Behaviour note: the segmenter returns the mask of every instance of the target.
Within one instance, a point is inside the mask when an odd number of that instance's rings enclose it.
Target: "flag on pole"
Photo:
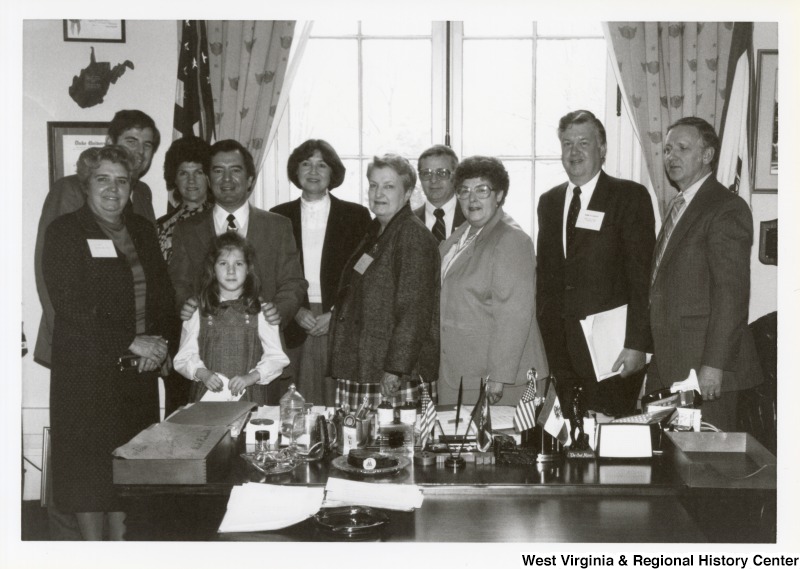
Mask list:
[[[471,416],[471,421],[475,422],[477,437],[476,435],[478,449],[482,452],[486,452],[491,447],[493,440],[490,411],[490,407],[486,393],[486,385],[488,381],[482,379],[478,401],[473,409]]]
[[[752,57],[752,23],[735,23],[732,41],[727,83],[727,95],[721,128],[721,147],[716,176],[719,182],[741,197],[749,204],[751,191],[750,176],[750,111],[751,103],[749,95],[753,84]]]
[[[536,376],[534,370],[532,374],[529,370],[527,386],[516,408],[513,420],[514,427],[519,433],[530,429],[535,426],[535,408],[536,386]]]
[[[545,400],[539,416],[537,419],[537,423],[542,426],[545,431],[557,439],[563,444],[567,443],[569,439],[569,435],[567,425],[562,413],[561,406],[556,392],[555,383],[551,381],[547,387]]]
[[[185,136],[197,136],[211,143],[214,134],[214,111],[210,80],[208,48],[205,20],[184,20],[182,26],[181,44],[178,64],[173,126],[175,139]]]
[[[437,414],[435,405],[430,397],[427,387],[425,383],[421,383],[422,389],[421,403],[422,413],[420,421],[421,448],[424,449],[428,438],[431,434],[437,419]]]

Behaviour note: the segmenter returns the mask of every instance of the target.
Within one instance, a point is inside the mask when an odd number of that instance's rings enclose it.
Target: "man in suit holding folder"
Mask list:
[[[652,202],[645,187],[631,181],[610,177],[601,169],[606,153],[606,134],[602,124],[590,111],[576,110],[559,119],[558,133],[562,151],[562,163],[570,181],[553,188],[541,196],[538,207],[537,280],[537,314],[551,371],[558,378],[561,401],[571,401],[573,387],[584,387],[586,408],[617,415],[633,413],[637,396],[644,376],[645,354],[650,348],[648,301],[650,265],[655,241],[655,226]],[[623,306],[628,307],[622,348],[612,368],[618,374],[598,383],[580,321],[590,315]]]
[[[718,159],[720,143],[712,125],[697,117],[684,117],[668,128],[664,148],[664,161],[667,174],[679,192],[672,200],[659,236],[651,270],[650,315],[654,348],[654,358],[648,379],[648,389],[664,388],[687,377],[691,369],[696,369],[703,402],[702,418],[725,431],[736,430],[737,392],[758,385],[763,379],[748,321],[750,274],[750,254],[753,237],[752,214],[746,202],[719,183],[713,175]]]

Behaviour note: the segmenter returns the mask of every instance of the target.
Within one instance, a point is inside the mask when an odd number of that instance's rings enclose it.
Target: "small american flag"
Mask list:
[[[535,404],[534,400],[536,395],[536,374],[535,370],[528,371],[528,381],[526,389],[520,399],[516,408],[513,420],[514,426],[518,433],[531,429],[535,426]]]
[[[436,408],[429,394],[425,383],[421,383],[422,394],[421,398],[422,414],[420,422],[421,448],[425,448],[428,438],[431,434],[437,420],[437,415]]]

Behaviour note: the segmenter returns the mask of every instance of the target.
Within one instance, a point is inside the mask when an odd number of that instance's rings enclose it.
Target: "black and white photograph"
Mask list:
[[[691,2],[645,8],[624,3],[536,6],[520,2],[342,3],[338,6],[303,0],[296,5],[103,7],[102,3],[9,8],[5,19],[4,166],[13,213],[7,228],[8,270],[6,350],[22,325],[22,357],[10,352],[4,413],[3,567],[190,565],[197,568],[239,563],[285,566],[563,567],[786,566],[800,564],[796,438],[796,327],[800,281],[793,253],[800,197],[788,185],[798,119],[793,105],[798,77],[797,16],[783,0],[700,9]],[[96,14],[120,20],[64,19]],[[784,171],[778,174],[778,130]]]

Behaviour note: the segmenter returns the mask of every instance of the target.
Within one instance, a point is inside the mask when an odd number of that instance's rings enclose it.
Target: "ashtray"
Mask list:
[[[373,508],[364,506],[342,506],[344,507],[325,508],[313,516],[315,521],[322,530],[338,537],[352,539],[364,539],[375,535],[390,520],[386,514]]]
[[[412,462],[407,457],[401,456],[392,456],[392,465],[387,467],[368,469],[360,468],[350,465],[347,460],[348,456],[338,456],[332,460],[332,465],[336,468],[345,472],[370,476],[375,475],[383,475],[396,473],[407,467]]]
[[[298,464],[294,456],[290,454],[285,450],[275,452],[245,453],[239,456],[264,475],[272,475],[283,474],[292,471]]]

